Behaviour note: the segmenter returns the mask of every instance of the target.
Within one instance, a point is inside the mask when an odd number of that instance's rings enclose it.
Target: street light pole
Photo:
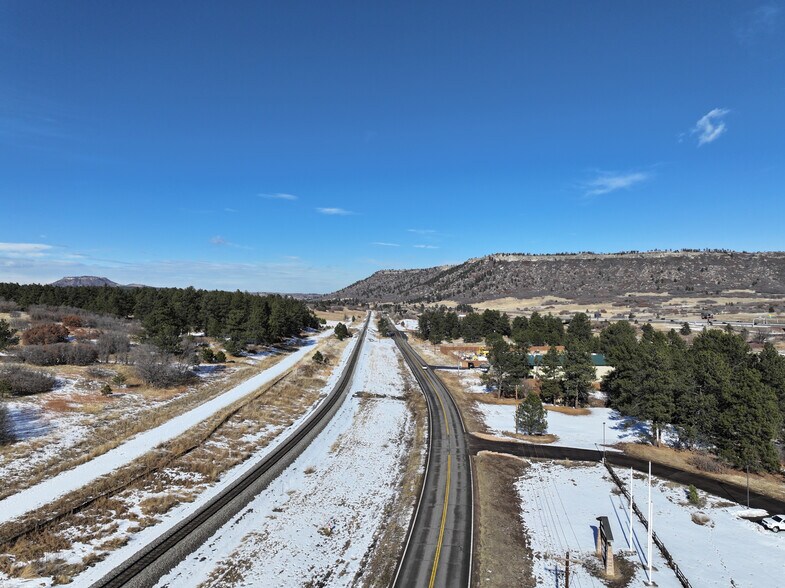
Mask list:
[[[750,507],[750,497],[749,476],[749,464],[747,464],[746,467],[746,485],[747,505],[748,510]]]

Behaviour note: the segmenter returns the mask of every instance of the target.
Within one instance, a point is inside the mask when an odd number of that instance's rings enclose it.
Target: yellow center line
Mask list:
[[[440,555],[444,535],[447,512],[450,486],[451,464],[451,455],[448,453],[447,468],[447,477],[444,502],[439,537],[429,585],[429,588],[433,588],[435,582]]]
[[[441,397],[441,396],[436,389],[436,386],[433,380],[427,372],[424,372],[426,376],[432,384],[434,393],[438,400],[441,407],[443,413],[447,436],[450,434],[449,422],[446,413],[446,409]]]

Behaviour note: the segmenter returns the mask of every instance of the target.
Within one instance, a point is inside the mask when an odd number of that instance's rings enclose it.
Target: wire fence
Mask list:
[[[676,563],[670,553],[655,532],[652,532],[652,537],[654,542],[660,550],[668,565],[674,572],[677,578],[684,588],[692,588],[692,585]],[[630,496],[628,490],[616,473],[610,464],[606,460],[605,465],[615,483],[625,497],[629,500]],[[633,510],[648,532],[648,522],[641,511],[633,499],[632,506]]]

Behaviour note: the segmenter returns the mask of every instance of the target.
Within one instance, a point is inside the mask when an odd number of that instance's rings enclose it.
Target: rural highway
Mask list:
[[[473,533],[473,478],[463,422],[460,413],[445,386],[421,358],[413,350],[406,339],[406,335],[393,328],[393,337],[426,397],[429,415],[429,446],[422,492],[411,523],[404,552],[400,562],[393,585],[397,588],[422,587],[444,587],[457,588],[470,586],[472,573]]]

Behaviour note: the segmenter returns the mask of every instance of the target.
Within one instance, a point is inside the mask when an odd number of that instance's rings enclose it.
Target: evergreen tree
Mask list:
[[[586,314],[581,312],[574,315],[569,324],[567,330],[567,335],[575,341],[585,344],[589,344],[592,338],[592,330],[589,318]]]
[[[684,336],[686,336],[690,335],[692,331],[690,326],[688,322],[685,321],[682,326],[680,330],[680,334]]]
[[[515,425],[517,433],[522,433],[526,435],[539,435],[544,434],[547,430],[547,419],[546,412],[540,399],[535,393],[529,392],[524,399],[518,404],[515,414]]]
[[[337,338],[342,341],[344,339],[350,336],[350,334],[347,328],[343,323],[339,322],[334,329],[334,333]]]
[[[551,346],[548,351],[543,357],[540,367],[540,393],[541,397],[544,401],[556,404],[560,402],[562,397],[562,377],[561,358],[560,354],[556,351],[555,347]]]
[[[591,359],[590,354],[581,344],[569,343],[562,358],[563,370],[563,378],[562,385],[566,399],[572,402],[576,408],[586,404],[591,386],[596,377],[596,371]]]
[[[773,471],[779,471],[779,459],[772,442],[779,432],[780,418],[776,397],[772,389],[761,382],[760,375],[755,369],[743,368],[734,374],[734,386],[731,394],[722,399],[718,417],[718,434],[713,438],[721,456],[740,468],[747,466],[754,471],[762,469]]]
[[[5,349],[8,345],[12,343],[13,339],[13,334],[14,332],[7,321],[3,319],[0,319],[0,350]]]

